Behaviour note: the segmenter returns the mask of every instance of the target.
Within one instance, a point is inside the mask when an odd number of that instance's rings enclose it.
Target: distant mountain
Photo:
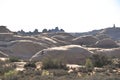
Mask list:
[[[107,37],[109,37],[115,40],[119,40],[120,38],[120,27],[115,27],[115,25],[112,26],[114,27],[104,28],[106,29],[95,30],[87,32],[81,33],[70,33],[73,35],[77,37],[80,36],[90,35],[97,36],[102,35],[103,37],[103,35]]]
[[[77,37],[87,35],[95,35],[99,32],[103,30],[104,29],[99,29],[101,30],[95,30],[87,32],[77,33],[71,33],[72,35]]]
[[[115,40],[119,40],[120,38],[120,28],[118,27],[111,27],[113,28],[108,28],[104,29],[97,34],[105,34],[109,36],[110,37]]]

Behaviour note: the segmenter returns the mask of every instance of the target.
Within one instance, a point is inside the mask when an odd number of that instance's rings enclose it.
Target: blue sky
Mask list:
[[[112,26],[114,24],[116,24],[116,26],[120,26],[120,0],[0,0],[0,12],[1,10],[0,17],[0,25],[4,25],[8,26],[9,29],[13,31],[17,31],[23,29],[26,31],[33,31],[36,27],[40,31],[45,28],[53,28],[57,26],[64,29],[65,31],[70,32],[82,32],[89,31],[95,29],[99,29]]]

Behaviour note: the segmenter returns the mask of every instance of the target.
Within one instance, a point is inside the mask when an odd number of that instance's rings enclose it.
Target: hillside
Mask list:
[[[104,80],[110,80],[109,77],[112,76],[120,76],[120,34],[120,28],[115,27],[98,30],[94,30],[90,32],[76,34],[74,33],[72,34],[64,32],[41,32],[29,34],[22,35],[11,31],[5,27],[0,27],[0,64],[1,62],[0,69],[0,79],[5,80],[11,80],[15,79],[26,80],[77,80],[83,80],[82,78],[86,78],[85,80],[88,80],[90,76],[91,77],[96,75],[96,77],[91,79],[92,80],[98,80],[97,77],[100,80],[103,80],[103,77],[109,76],[107,77],[109,78]],[[115,79],[117,78],[112,77]]]
[[[90,35],[97,36],[102,35],[106,35],[106,36],[111,38],[115,40],[119,40],[120,38],[120,27],[116,27],[114,24],[113,27],[109,27],[104,29],[89,31],[90,32],[77,33],[70,33],[73,35],[77,37],[80,36]]]
[[[36,61],[41,60],[41,61],[45,58],[52,58],[60,60],[62,60],[62,62],[65,62],[71,64],[69,63],[74,64],[84,64],[86,59],[87,58],[91,55],[91,51],[90,53],[87,49],[85,49],[82,47],[78,45],[68,45],[66,46],[54,47],[46,49],[43,50],[38,52],[34,55],[32,56],[31,60],[35,61],[38,60]]]
[[[11,32],[9,29],[8,30],[6,26],[0,26],[0,33],[7,33]]]
[[[98,30],[94,30],[90,32],[85,33],[81,33],[78,38],[76,35],[72,35],[68,33],[64,32],[48,32],[40,33],[35,35],[27,36],[24,35],[24,36],[17,34],[15,34],[11,31],[5,27],[0,27],[1,28],[0,35],[0,55],[3,57],[17,57],[24,60],[31,60],[29,59],[36,60],[41,60],[41,57],[39,57],[42,51],[44,52],[44,50],[48,54],[54,57],[54,58],[58,58],[58,59],[63,57],[65,58],[64,61],[73,63],[84,62],[85,62],[85,59],[91,55],[91,53],[88,48],[100,48],[101,50],[104,49],[111,49],[118,48],[119,50],[120,42],[118,41],[114,41],[114,39],[117,40],[119,40],[120,36],[120,28],[115,27]],[[43,55],[42,57],[47,57]],[[117,49],[113,50],[116,51]],[[94,53],[93,51],[92,53]],[[33,57],[34,56],[36,57]]]

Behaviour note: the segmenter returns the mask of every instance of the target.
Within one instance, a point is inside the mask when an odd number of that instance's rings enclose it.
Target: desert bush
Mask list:
[[[11,71],[9,70],[13,70],[17,67],[15,65],[8,62],[1,62],[0,60],[0,75],[4,75],[4,73]]]
[[[23,66],[25,67],[23,68],[31,68],[29,67],[33,68],[36,68],[35,62],[29,62]]]
[[[94,54],[89,58],[91,59],[94,66],[97,67],[102,67],[106,65],[111,64],[111,62],[109,58],[105,55],[99,54]]]
[[[88,71],[92,71],[94,67],[92,62],[91,59],[86,59],[86,63],[85,64],[86,68]]]
[[[42,62],[43,64],[42,68],[45,69],[59,69],[66,68],[65,64],[61,62],[61,60],[54,59],[48,58],[46,60],[45,58]]]
[[[1,80],[19,80],[19,78],[15,75],[11,75],[13,76],[3,77],[2,76]]]
[[[88,76],[84,77],[79,80],[120,80],[120,77],[118,76],[113,76],[115,75],[108,76],[104,74],[94,74],[96,75]]]
[[[17,57],[10,57],[9,60],[11,62],[19,62],[21,60]]]
[[[68,72],[66,70],[62,69],[52,69],[48,71],[51,73],[53,73],[53,75],[58,77],[68,75]]]
[[[16,75],[18,73],[14,70],[10,70],[10,71],[5,73],[4,76],[8,76],[6,77]]]

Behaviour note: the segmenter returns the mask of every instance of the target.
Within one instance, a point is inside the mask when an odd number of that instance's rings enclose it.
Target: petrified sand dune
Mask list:
[[[14,35],[13,38],[13,40],[29,40],[34,41],[38,41],[38,39],[32,36],[26,36]]]
[[[98,40],[96,37],[90,36],[81,36],[83,37],[78,37],[72,40],[74,44],[83,45],[91,45],[95,44]]]
[[[87,57],[91,55],[91,53],[89,51],[78,45],[69,45],[65,46],[56,47],[45,49],[36,53],[34,56],[32,56],[31,60],[34,60],[32,61],[37,60],[41,60],[45,58],[50,58],[48,57],[53,58],[58,60],[62,60],[63,62],[75,64],[75,63],[80,64],[84,63]]]
[[[45,44],[49,47],[53,47],[57,46],[58,42],[55,40],[49,37],[45,36],[44,36],[39,35],[35,37],[39,40],[38,41]]]
[[[22,36],[14,35],[14,40],[30,40],[34,42],[43,43],[45,45],[47,46],[45,47],[55,47],[57,43],[56,41],[48,37],[40,35],[32,36]]]
[[[59,40],[55,38],[50,37],[53,36],[54,35],[58,35],[58,33],[56,33],[52,35],[51,36],[50,35],[46,34],[46,36],[42,35],[28,36],[23,36],[15,35],[11,33],[1,33],[1,35],[0,40],[1,38],[0,45],[0,50],[6,54],[10,56],[13,56],[18,57],[24,59],[28,59],[32,56],[37,52],[43,49],[50,48],[48,47],[53,47],[60,46],[64,44],[65,45],[67,44],[67,40],[65,41]],[[69,37],[69,35],[65,33],[63,34],[64,33],[60,33],[59,36],[66,35]]]
[[[74,38],[76,38],[68,33],[57,33],[53,35],[52,38],[55,38],[59,40],[66,41],[70,41]]]
[[[0,41],[9,41],[13,40],[13,33],[0,33]]]
[[[10,56],[13,56],[18,57],[24,59],[28,59],[32,56],[37,52],[43,49],[48,48],[42,43],[34,42],[30,40],[17,40],[15,41],[11,41],[13,42],[9,43],[11,45],[8,45],[10,46],[0,47],[0,51],[1,50],[5,53]]]
[[[34,42],[29,40],[20,40],[18,41],[13,45],[9,47],[9,50],[13,52],[12,55],[14,55],[24,58],[29,58],[33,55],[40,50],[44,49],[47,47],[45,46],[41,43]]]
[[[72,43],[72,39],[76,38],[75,37],[68,33],[56,33],[50,37],[58,42],[58,45],[62,46],[66,45],[70,45]]]
[[[95,46],[97,47],[104,48],[111,48],[118,47],[117,43],[111,39],[107,38],[108,39],[99,40],[101,41],[96,42]]]
[[[85,63],[86,58],[88,58],[91,54],[92,53],[101,53],[114,57],[112,56],[119,57],[120,59],[120,53],[119,55],[120,49],[120,48],[115,48],[118,47],[119,41],[115,41],[111,39],[107,39],[109,38],[108,35],[105,34],[106,31],[104,30],[102,30],[101,34],[96,34],[96,36],[92,36],[88,35],[79,37],[75,37],[68,33],[59,33],[55,32],[51,33],[41,33],[37,35],[26,36],[22,36],[14,33],[12,32],[4,26],[0,26],[0,57],[9,57],[13,56],[18,57],[25,60],[44,60],[44,58],[49,58],[59,59],[63,61],[64,62],[74,64],[80,64]],[[109,32],[110,34],[112,29],[112,33],[117,31],[118,34],[119,32],[120,31],[116,28],[114,28],[114,31],[111,27],[109,30],[110,30]],[[82,47],[78,45],[86,45],[86,47]],[[92,48],[93,46],[93,49],[86,49],[88,48]],[[115,37],[117,37],[116,35]],[[118,37],[117,39],[119,39]],[[73,45],[74,44],[76,45]],[[95,48],[97,49],[94,49]],[[109,48],[111,49],[108,49]]]
[[[71,44],[71,40],[74,38],[76,38],[68,33],[43,33],[40,35],[36,36],[38,39],[44,43],[48,44],[48,46],[52,47],[59,46],[70,45]]]
[[[105,49],[97,50],[96,53],[98,54],[102,54],[106,55],[110,57],[116,58],[120,58],[120,48],[113,48],[111,49]]]
[[[109,36],[110,37],[115,40],[119,40],[120,38],[120,28],[118,27],[113,26],[113,27],[106,28],[99,32],[98,34],[105,34]]]
[[[100,40],[108,38],[110,38],[108,35],[104,34],[97,34],[96,37]]]
[[[12,32],[10,30],[5,27],[7,26],[0,26],[0,33],[7,33]]]
[[[9,56],[1,51],[0,52],[0,57],[7,57]]]

